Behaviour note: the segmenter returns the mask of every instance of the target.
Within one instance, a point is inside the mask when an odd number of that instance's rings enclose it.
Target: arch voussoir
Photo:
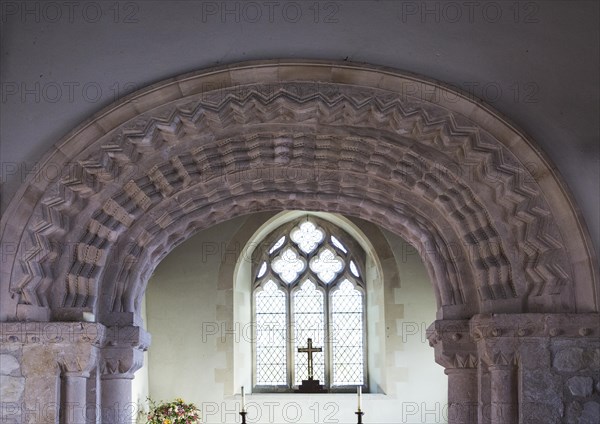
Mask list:
[[[463,294],[468,288],[461,281],[461,276],[465,271],[455,267],[449,267],[451,253],[448,249],[446,239],[458,240],[452,232],[445,229],[441,235],[435,231],[434,222],[430,219],[434,211],[429,210],[429,217],[413,218],[416,214],[413,207],[407,204],[398,204],[396,209],[384,208],[368,198],[324,192],[317,194],[302,192],[301,188],[290,192],[284,189],[225,196],[219,200],[206,201],[202,196],[186,195],[184,201],[189,207],[184,215],[177,215],[177,219],[160,219],[164,216],[177,214],[181,204],[173,200],[163,205],[164,215],[158,218],[166,225],[157,232],[156,223],[151,220],[139,221],[129,240],[115,247],[115,254],[124,257],[130,257],[134,251],[138,253],[132,261],[134,267],[147,268],[149,273],[164,255],[189,236],[189,232],[194,232],[223,220],[254,212],[269,210],[302,209],[309,210],[326,210],[371,220],[392,231],[401,232],[431,261],[432,277],[445,282],[439,285],[441,304],[450,306],[455,305],[465,306],[466,300]],[[113,277],[106,279],[124,287],[134,287],[135,283],[126,281],[129,263],[117,266],[115,261],[112,270],[107,270]],[[117,306],[119,310],[135,304],[136,298],[129,298]],[[143,241],[149,237],[158,237],[148,250],[142,248]],[[146,279],[142,278],[136,283],[141,285],[135,291],[135,296],[141,296]],[[115,307],[114,298],[106,304]],[[476,304],[476,298],[471,298],[469,304]],[[449,258],[448,264],[444,264],[444,258]],[[405,229],[414,227],[414,231]],[[155,235],[151,235],[151,231],[156,231]],[[137,271],[131,275],[140,275]]]
[[[556,192],[567,193],[560,180],[538,180],[530,168],[543,175],[554,175],[548,163],[525,137],[493,111],[455,92],[452,100],[418,93],[451,92],[439,84],[374,68],[344,65],[343,71],[362,83],[337,83],[332,77],[342,69],[334,64],[316,63],[304,66],[333,70],[323,81],[287,80],[277,72],[263,74],[264,81],[247,81],[248,65],[212,71],[210,79],[222,74],[228,82],[216,89],[202,72],[170,81],[124,99],[71,134],[41,163],[40,174],[49,166],[64,165],[63,175],[50,181],[28,180],[2,220],[2,242],[18,240],[7,271],[3,270],[3,319],[68,317],[83,311],[135,314],[136,300],[156,262],[182,240],[206,225],[245,211],[296,207],[314,210],[338,211],[370,220],[404,236],[420,250],[439,294],[438,306],[464,308],[456,317],[465,317],[476,312],[521,312],[596,311],[598,301],[596,268],[586,235],[569,198],[557,198]],[[401,85],[409,83],[419,88],[408,96]],[[291,64],[269,63],[260,66],[289,69]],[[156,102],[163,91],[166,101]],[[363,78],[380,73],[380,79]],[[570,229],[581,229],[574,237]]]

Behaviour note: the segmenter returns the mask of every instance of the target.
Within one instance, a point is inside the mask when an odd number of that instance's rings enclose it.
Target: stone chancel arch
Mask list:
[[[335,212],[373,222],[405,238],[419,250],[435,288],[441,326],[491,314],[575,314],[585,320],[597,318],[599,295],[596,259],[586,229],[569,194],[552,165],[524,134],[493,110],[469,97],[419,77],[370,66],[324,62],[258,62],[213,69],[168,80],[126,97],[78,127],[49,152],[12,201],[2,219],[1,238],[5,260],[1,272],[1,321],[84,321],[84,315],[106,328],[139,327],[140,304],[150,273],[169,251],[199,230],[236,216],[258,211],[295,209]],[[461,348],[473,351],[464,357],[482,358],[482,336],[476,340],[460,325]],[[122,343],[106,335],[97,347],[114,353]],[[588,323],[579,329],[580,337],[598,337],[598,329]],[[130,355],[131,368],[112,369],[112,375],[129,374],[139,361]],[[438,326],[431,339],[437,351],[445,336]],[[147,337],[138,331],[134,348],[147,347]],[[474,403],[498,405],[503,402],[481,395]],[[63,170],[59,178],[44,178],[50,168]]]

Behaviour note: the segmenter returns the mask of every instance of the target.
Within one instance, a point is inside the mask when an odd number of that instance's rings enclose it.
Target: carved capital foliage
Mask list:
[[[56,350],[52,347],[46,345],[36,344],[28,344],[23,347],[23,353],[21,369],[24,377],[59,376],[61,371]]]
[[[71,375],[75,376],[88,377],[90,372],[96,367],[98,356],[98,347],[91,344],[78,344],[66,346],[56,352],[56,359],[62,375],[70,376]]]
[[[493,315],[477,315],[470,320],[471,335],[477,346],[480,358],[489,366],[512,366],[521,362],[521,355],[532,357],[532,347],[536,349],[544,349],[553,338],[586,338],[592,340],[600,340],[600,314],[495,314]]]
[[[150,345],[151,341],[151,335],[141,327],[137,326],[113,326],[107,328],[106,331],[105,346],[122,348],[125,347],[131,347],[142,351],[146,351]]]
[[[521,356],[529,358],[527,366],[532,364],[532,357],[537,356],[539,361],[543,352],[548,352],[549,341],[556,338],[583,338],[600,341],[600,314],[496,314],[492,315],[476,315],[470,320],[437,320],[428,328],[427,335],[430,344],[435,350],[436,362],[448,369],[476,368],[481,361],[490,367],[511,367],[521,363]]]
[[[97,363],[98,347],[105,343],[105,327],[100,324],[84,322],[17,322],[13,323],[0,323],[0,341],[4,344],[13,344],[23,346],[23,372],[25,376],[56,375],[72,375],[87,377]]]
[[[133,347],[104,347],[101,352],[99,364],[99,371],[103,379],[132,379],[136,371],[142,367],[143,363],[143,351]]]
[[[470,331],[474,341],[497,339],[503,339],[514,338],[519,339],[528,338],[581,337],[596,338],[600,337],[600,314],[495,314],[491,315],[477,315],[470,320]]]
[[[504,339],[482,339],[477,343],[480,359],[486,363],[489,367],[498,366],[502,367],[503,366],[509,367],[516,366],[519,360],[519,343],[516,339],[510,338],[506,338]]]
[[[106,339],[106,329],[102,324],[86,322],[2,322],[0,325],[0,342],[5,343],[16,343],[26,345],[45,345],[49,346],[62,344],[66,345],[75,344],[87,344],[97,346],[104,344]]]
[[[133,378],[134,374],[143,364],[143,352],[147,350],[151,342],[151,338],[150,334],[140,327],[134,326],[114,326],[107,328],[107,335],[105,344],[101,351],[99,365],[99,369],[103,379],[120,378],[128,379]]]
[[[434,348],[436,362],[447,369],[477,369],[478,363],[477,348],[471,337],[469,330],[469,322],[465,320],[440,320],[435,322],[428,328],[427,335],[430,345]]]
[[[100,324],[84,322],[16,322],[14,323],[0,323],[0,342],[8,344],[17,344],[23,346],[23,372],[27,375],[70,375],[88,377],[90,371],[98,365],[104,378],[132,378],[134,372],[143,365],[143,352],[148,349],[151,339],[150,334],[140,327],[134,326],[116,326],[107,328]]]

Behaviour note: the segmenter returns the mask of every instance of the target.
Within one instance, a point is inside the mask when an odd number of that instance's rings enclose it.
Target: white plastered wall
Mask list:
[[[237,231],[251,218],[241,217],[203,231],[182,244],[163,260],[150,280],[146,294],[147,310],[147,328],[154,338],[148,356],[148,392],[153,400],[169,400],[178,397],[197,404],[203,411],[203,423],[233,423],[239,420],[240,385],[244,385],[249,393],[251,384],[251,350],[249,342],[251,333],[246,326],[251,309],[239,305],[250,304],[249,293],[232,285],[226,288],[219,280],[223,278],[222,266],[236,259],[234,280],[249,278],[251,268],[249,251],[243,251],[245,246],[231,242]],[[364,395],[365,422],[382,423],[445,423],[447,418],[446,402],[447,384],[443,369],[434,363],[433,352],[425,338],[425,327],[435,319],[436,306],[431,284],[416,251],[400,238],[386,231],[385,236],[393,252],[393,257],[379,258],[381,263],[367,263],[367,278],[375,278],[385,268],[385,275],[396,272],[395,283],[386,285],[383,291],[369,293],[368,330],[376,336],[369,339],[369,369],[371,394]],[[249,394],[247,398],[249,423],[303,423],[326,422],[355,423],[356,396],[351,394]],[[144,393],[143,376],[138,393]]]

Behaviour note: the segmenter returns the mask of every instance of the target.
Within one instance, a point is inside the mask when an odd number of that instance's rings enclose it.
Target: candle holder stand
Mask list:
[[[364,412],[360,411],[355,412],[355,413],[357,416],[357,424],[362,424],[362,417],[364,414]]]
[[[239,413],[241,415],[242,419],[242,424],[246,424],[246,418],[247,412],[243,411]]]

